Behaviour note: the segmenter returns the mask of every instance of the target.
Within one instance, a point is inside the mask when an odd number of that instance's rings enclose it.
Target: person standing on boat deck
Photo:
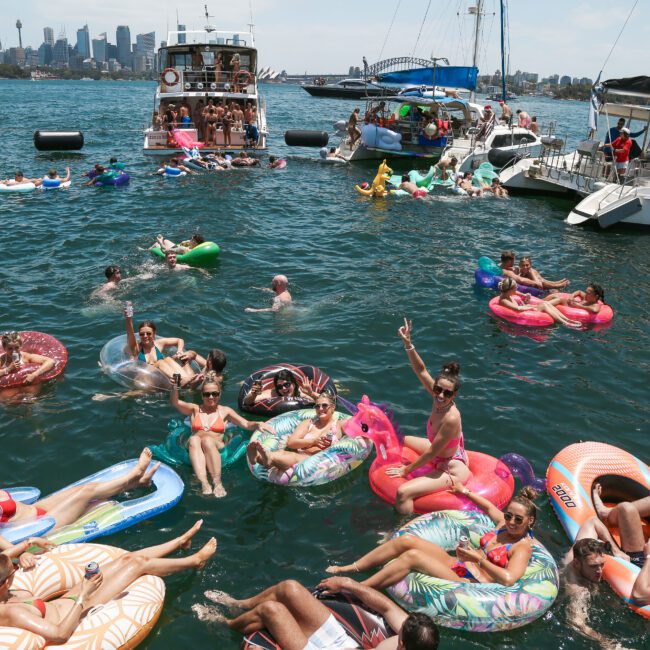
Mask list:
[[[177,113],[176,108],[174,104],[169,104],[163,116],[164,125],[167,130],[171,132],[176,126]]]
[[[622,130],[625,126],[625,118],[620,118],[615,126],[610,128],[605,138],[604,142],[603,151],[605,155],[605,160],[611,163],[613,159],[613,154],[611,145],[618,137],[619,139]],[[636,138],[643,134],[647,130],[647,126],[639,131],[633,133],[628,131],[630,138]]]
[[[239,103],[233,101],[231,106],[231,110],[233,117],[233,128],[242,130],[243,126],[244,118],[244,113]]]
[[[221,80],[221,76],[223,66],[223,62],[222,53],[220,52],[216,54],[215,63],[214,61],[215,80],[216,84],[220,84]]]
[[[231,126],[233,121],[231,112],[227,111],[222,119],[222,125],[224,137],[224,146],[231,146]]]
[[[352,148],[361,136],[361,132],[357,125],[359,121],[360,108],[356,107],[350,116],[347,129],[350,141],[350,148]]]
[[[197,130],[197,139],[199,140],[203,138],[203,117],[204,103],[202,99],[199,99],[192,113],[192,119],[194,126]]]
[[[622,127],[620,136],[613,141],[611,145],[615,161],[615,170],[618,182],[624,182],[627,171],[632,143],[633,142],[630,136],[630,130],[626,127]]]
[[[508,126],[511,122],[513,114],[511,109],[503,99],[499,103],[502,109],[501,120],[503,122]]]
[[[264,288],[263,291],[270,291],[275,293],[272,306],[269,308],[254,308],[248,307],[243,310],[250,313],[257,312],[275,312],[279,310],[283,307],[292,304],[292,298],[288,288],[288,278],[284,275],[280,274],[275,276],[272,280],[272,288],[270,289]]]
[[[537,121],[537,116],[532,116],[530,126],[528,127],[530,131],[536,135],[540,134],[539,133],[539,127]]]
[[[516,113],[518,117],[518,126],[524,128],[529,129],[532,121],[528,113],[520,109],[517,109]]]

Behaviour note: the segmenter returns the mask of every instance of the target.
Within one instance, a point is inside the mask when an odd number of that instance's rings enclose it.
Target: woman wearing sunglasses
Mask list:
[[[243,400],[244,405],[251,407],[257,403],[263,401],[278,398],[302,398],[313,401],[319,396],[308,383],[300,386],[292,372],[288,370],[280,370],[273,378],[273,386],[271,389],[263,390],[261,381],[253,382],[251,389]]]
[[[170,379],[176,374],[181,374],[181,387],[192,381],[196,373],[189,362],[184,362],[183,358],[185,343],[183,339],[175,337],[156,337],[156,324],[147,319],[138,325],[139,342],[136,338],[133,323],[133,317],[132,306],[126,305],[124,311],[126,323],[127,344],[133,358],[141,362],[154,366]],[[176,347],[176,354],[166,357],[163,353],[167,347]]]
[[[287,450],[268,451],[259,441],[250,442],[247,453],[251,466],[258,463],[267,468],[275,468],[281,471],[285,471],[302,461],[328,448],[343,436],[342,423],[335,411],[336,405],[336,397],[327,393],[322,393],[316,400],[314,407],[316,412],[314,417],[300,422],[287,440]]]
[[[172,381],[170,396],[171,405],[184,415],[189,416],[192,434],[187,445],[191,463],[195,473],[201,484],[203,495],[213,495],[218,498],[224,497],[227,493],[222,484],[220,451],[224,448],[224,439],[225,427],[228,422],[252,432],[257,429],[273,432],[272,428],[265,423],[246,420],[229,407],[220,405],[221,385],[214,374],[208,374],[201,388],[202,400],[201,405],[180,401],[178,393],[178,385]],[[208,478],[208,473],[212,480],[213,485],[211,488]]]
[[[102,566],[101,571],[89,579],[83,578],[69,590],[60,597],[46,601],[25,590],[11,589],[16,570],[10,558],[15,557],[26,544],[22,543],[0,554],[0,626],[18,628],[42,636],[48,646],[63,644],[72,636],[81,620],[91,609],[104,604],[125,593],[133,582],[143,575],[153,575],[162,577],[188,570],[202,570],[206,563],[216,552],[217,543],[214,536],[197,552],[185,557],[171,559],[166,556],[179,550],[189,548],[192,538],[200,528],[203,521],[199,520],[192,528],[181,536],[168,542],[132,553],[128,552]],[[86,647],[92,646],[91,639]]]
[[[20,370],[23,364],[37,364],[39,367],[24,378],[24,383],[30,384],[39,376],[51,370],[55,364],[54,360],[46,356],[22,351],[23,341],[20,333],[14,331],[3,333],[1,339],[3,352],[0,356],[0,378],[11,374]]]
[[[419,458],[407,465],[386,469],[388,475],[398,477],[415,476],[398,487],[395,506],[400,513],[409,514],[413,513],[413,500],[419,496],[448,489],[454,479],[463,482],[468,480],[471,475],[464,446],[460,412],[454,403],[460,386],[460,365],[454,362],[443,365],[438,374],[433,378],[411,342],[412,323],[405,318],[404,325],[399,328],[398,333],[404,344],[406,352],[414,372],[433,400],[432,410],[427,423],[427,439],[413,436],[406,436],[403,444],[419,454]]]
[[[480,548],[457,547],[455,556],[450,555],[439,545],[410,534],[405,534],[384,543],[352,564],[340,567],[332,566],[327,569],[328,573],[358,572],[384,565],[381,570],[362,583],[379,590],[395,584],[413,570],[440,579],[465,582],[496,583],[512,587],[524,574],[532,554],[533,527],[536,521],[536,507],[533,501],[538,495],[531,487],[525,487],[511,501],[503,512],[486,499],[466,489],[462,483],[452,480],[452,491],[463,494],[483,510],[494,521],[495,529],[480,537]]]

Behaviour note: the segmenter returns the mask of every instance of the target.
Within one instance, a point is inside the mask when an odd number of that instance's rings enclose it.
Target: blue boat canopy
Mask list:
[[[469,90],[475,90],[477,82],[478,68],[461,66],[441,66],[435,68],[435,85],[440,87],[463,88]],[[378,75],[379,81],[383,83],[391,83],[401,85],[433,85],[434,67],[429,67],[382,73]]]

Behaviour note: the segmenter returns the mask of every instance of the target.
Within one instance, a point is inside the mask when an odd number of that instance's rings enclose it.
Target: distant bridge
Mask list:
[[[382,72],[393,70],[400,70],[416,68],[420,67],[425,68],[432,66],[432,61],[430,60],[412,57],[394,57],[392,58],[383,60],[371,65],[365,70],[365,74],[369,77],[373,77]]]

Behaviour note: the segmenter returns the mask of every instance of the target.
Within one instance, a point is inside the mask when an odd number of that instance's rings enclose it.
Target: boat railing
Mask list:
[[[216,70],[212,67],[206,67],[199,70],[176,70],[179,80],[172,84],[166,83],[165,79],[161,79],[160,88],[162,93],[169,92],[178,92],[180,87],[180,92],[228,92],[246,94],[256,94],[256,78],[248,71],[243,69],[237,72],[223,71]]]

